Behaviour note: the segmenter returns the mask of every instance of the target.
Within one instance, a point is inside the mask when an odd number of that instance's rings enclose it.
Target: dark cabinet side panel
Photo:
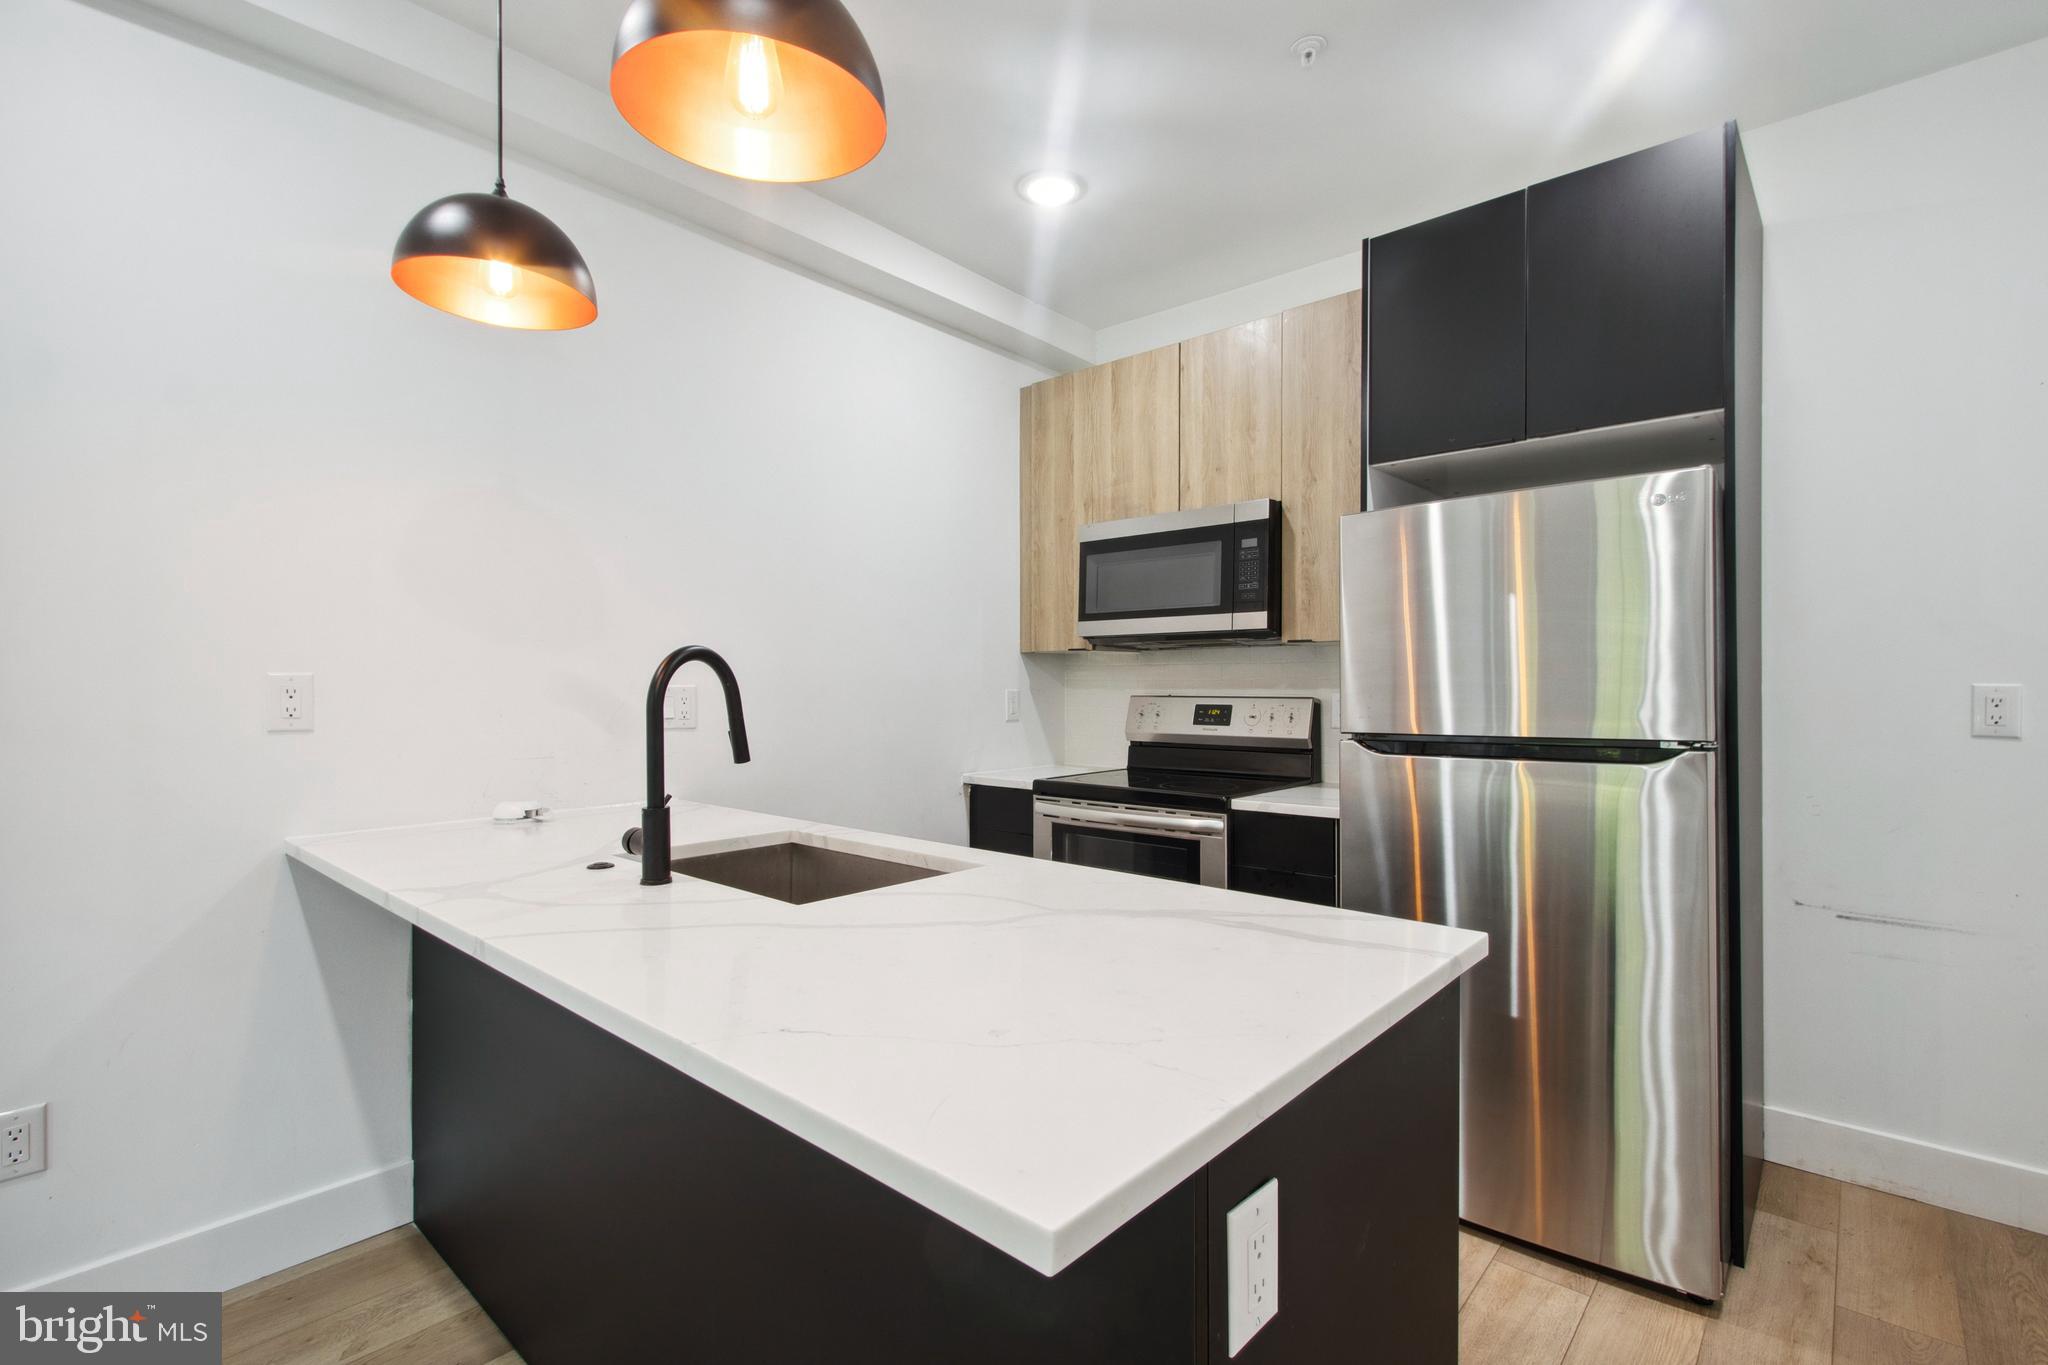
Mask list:
[[[979,785],[969,785],[969,843],[972,848],[1032,856],[1032,794],[1028,790]]]
[[[1208,1168],[1210,1365],[1328,1365],[1332,1362],[1454,1365],[1458,1357],[1458,1152],[1459,990],[1446,988],[1215,1159]],[[1233,1358],[1228,1354],[1227,1213],[1271,1178],[1279,1181],[1279,1312]]]
[[[424,932],[414,931],[413,1090],[416,1223],[530,1365],[587,1365],[591,1362],[715,1362],[719,1365],[893,1365],[939,1361],[1002,1365],[1186,1365],[1207,1335],[1206,1175],[1198,1171],[1057,1275],[1049,1278],[764,1118]]]
[[[1232,814],[1229,889],[1326,905],[1336,905],[1337,822],[1333,819],[1243,811]]]
[[[1718,127],[1530,187],[1528,194],[1528,436],[1537,437],[1725,407],[1726,133]]]
[[[1366,438],[1369,463],[1519,440],[1524,434],[1525,261],[1523,196],[1520,192],[1374,238],[1366,243]]]

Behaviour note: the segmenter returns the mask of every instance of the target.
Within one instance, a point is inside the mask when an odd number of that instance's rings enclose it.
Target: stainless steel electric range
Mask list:
[[[1035,781],[1034,785],[1034,853],[1037,857],[1221,887],[1228,879],[1230,806],[1233,799],[1320,780],[1319,703],[1312,697],[1232,697],[1141,695],[1130,698],[1125,731],[1128,744],[1126,768]]]

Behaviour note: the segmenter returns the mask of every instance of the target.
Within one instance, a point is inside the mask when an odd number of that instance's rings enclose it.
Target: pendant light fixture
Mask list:
[[[588,267],[569,237],[542,213],[507,196],[504,175],[504,0],[497,0],[497,179],[493,193],[464,192],[441,199],[424,208],[403,228],[394,250],[390,277],[405,292],[434,308],[490,325],[527,330],[566,330],[585,326],[597,317],[594,287]]]
[[[652,142],[682,159],[737,178],[774,182],[809,182],[843,175],[865,165],[880,151],[888,132],[882,84],[866,40],[840,0],[632,0],[617,33],[610,84],[613,101],[627,122]]]

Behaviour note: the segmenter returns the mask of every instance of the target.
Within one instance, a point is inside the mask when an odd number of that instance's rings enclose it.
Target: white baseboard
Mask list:
[[[2048,1170],[1778,1108],[1768,1108],[1765,1117],[1765,1147],[1768,1160],[2048,1235]]]
[[[35,1290],[122,1291],[224,1291],[411,1221],[413,1205],[413,1164],[410,1160],[262,1207],[62,1274],[24,1288]]]

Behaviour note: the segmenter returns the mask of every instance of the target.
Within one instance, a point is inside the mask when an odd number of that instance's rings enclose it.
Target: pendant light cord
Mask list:
[[[504,0],[497,0],[497,33],[496,37],[497,53],[497,174],[495,193],[502,197],[507,196],[504,172]]]

